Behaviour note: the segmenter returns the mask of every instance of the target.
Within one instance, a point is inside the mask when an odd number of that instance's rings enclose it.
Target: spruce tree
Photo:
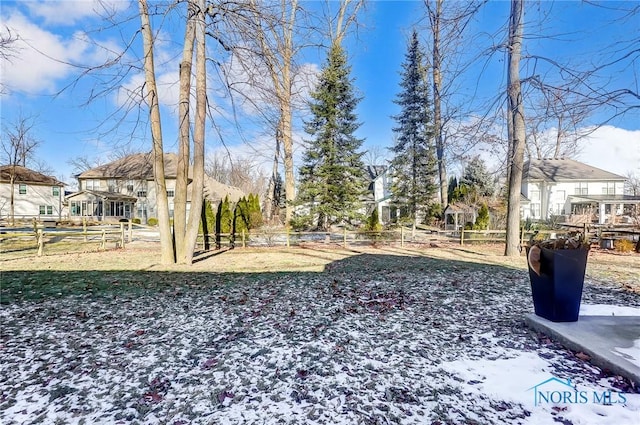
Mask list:
[[[494,193],[494,188],[493,179],[491,175],[488,171],[485,163],[478,155],[470,160],[465,169],[460,182],[476,192],[478,196],[492,196]]]
[[[312,99],[311,106],[312,119],[305,123],[305,130],[311,137],[303,157],[303,164],[300,169],[300,180],[298,203],[308,205],[319,229],[326,229],[332,224],[358,217],[362,205],[361,200],[366,191],[367,184],[360,150],[363,140],[358,138],[354,134],[361,124],[357,122],[355,110],[360,99],[355,96],[350,71],[344,51],[339,44],[334,44],[329,51],[327,62],[322,70],[317,87],[311,94]]]
[[[422,49],[419,42],[417,33],[414,29],[402,67],[401,76],[401,90],[395,102],[400,106],[401,110],[395,118],[398,126],[393,129],[397,136],[391,151],[394,155],[390,164],[393,179],[391,186],[392,195],[391,200],[405,214],[412,220],[416,220],[417,215],[426,211],[430,203],[434,202],[434,196],[437,190],[435,180],[437,172],[433,136],[433,129],[427,70]]]

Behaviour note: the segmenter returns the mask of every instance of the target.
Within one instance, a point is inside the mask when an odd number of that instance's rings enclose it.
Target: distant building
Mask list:
[[[632,206],[640,204],[640,198],[624,194],[625,177],[570,159],[543,159],[541,160],[531,160],[525,163],[522,182],[522,194],[528,201],[522,212],[522,219],[547,220],[553,216],[586,215],[591,215],[600,223],[615,220],[615,217],[624,215],[626,210]]]
[[[151,218],[157,218],[157,197],[154,180],[153,165],[153,157],[151,153],[139,153],[126,156],[117,160],[86,171],[77,176],[79,190],[66,197],[70,219],[80,219],[84,217],[99,221],[113,221],[137,218],[144,224]],[[175,153],[164,153],[165,178],[170,218],[173,217],[178,157]],[[214,203],[228,194],[233,202],[245,195],[239,189],[220,183],[205,175],[204,195]],[[190,192],[188,188],[187,211],[190,205]]]
[[[11,213],[11,179],[13,175],[14,219],[60,220],[62,216],[64,191],[65,184],[55,178],[18,165],[6,165],[0,167],[0,219],[9,218]]]

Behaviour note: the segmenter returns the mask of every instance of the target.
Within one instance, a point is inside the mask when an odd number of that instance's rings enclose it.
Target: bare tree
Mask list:
[[[35,152],[41,142],[32,135],[36,120],[34,116],[26,117],[20,114],[15,122],[3,128],[3,136],[1,140],[2,152],[3,155],[2,162],[9,166],[10,194],[10,214],[12,225],[15,225],[15,210],[14,199],[15,183],[18,167],[26,167],[29,161],[35,161]]]
[[[156,74],[154,60],[154,38],[150,21],[148,4],[146,0],[138,0],[141,23],[141,30],[143,38],[144,53],[145,89],[146,93],[144,97],[149,108],[152,143],[153,165],[159,228],[160,232],[161,254],[161,264],[170,264],[176,261],[169,219],[168,197],[166,187],[164,160],[163,138],[161,122],[160,107],[156,79]]]
[[[520,62],[522,46],[524,18],[524,0],[512,0],[509,25],[509,32],[507,44],[508,54],[508,82],[507,86],[508,108],[508,134],[509,138],[508,177],[508,197],[505,256],[516,256],[520,254],[519,245],[521,183],[524,163],[525,139],[525,119],[520,77]]]
[[[4,26],[4,30],[0,31],[0,59],[4,61],[10,61],[14,57],[17,52],[17,49],[15,43],[18,39],[18,36],[12,32],[8,26]]]
[[[429,21],[429,34],[432,48],[431,65],[433,89],[432,93],[434,113],[434,135],[438,170],[439,190],[440,201],[443,208],[448,204],[448,190],[447,165],[445,156],[447,135],[451,131],[448,127],[452,122],[457,112],[455,107],[447,102],[451,95],[455,93],[454,84],[460,77],[466,68],[463,64],[454,64],[455,61],[460,59],[462,50],[467,46],[460,42],[468,24],[485,1],[459,2],[450,2],[445,5],[444,0],[424,0]]]

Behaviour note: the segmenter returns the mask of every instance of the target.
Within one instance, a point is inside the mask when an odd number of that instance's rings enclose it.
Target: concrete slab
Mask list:
[[[591,362],[618,375],[626,377],[640,386],[640,358],[637,354],[640,349],[640,316],[580,316],[578,322],[553,322],[531,313],[525,316],[525,321],[529,327],[548,336],[557,342],[572,350],[583,352],[591,357]]]

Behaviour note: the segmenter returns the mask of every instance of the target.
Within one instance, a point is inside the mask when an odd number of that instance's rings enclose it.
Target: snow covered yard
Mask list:
[[[332,262],[323,273],[304,272],[231,274],[122,271],[78,272],[2,272],[3,302],[1,313],[0,379],[0,424],[52,423],[193,424],[486,424],[490,423],[569,424],[635,423],[640,415],[640,397],[628,382],[591,366],[580,353],[572,353],[525,328],[523,314],[533,311],[527,274],[522,269],[426,257],[364,254]],[[535,404],[532,387],[552,377],[570,381],[578,390],[623,392],[624,403]],[[640,307],[639,295],[587,281],[582,302]]]

